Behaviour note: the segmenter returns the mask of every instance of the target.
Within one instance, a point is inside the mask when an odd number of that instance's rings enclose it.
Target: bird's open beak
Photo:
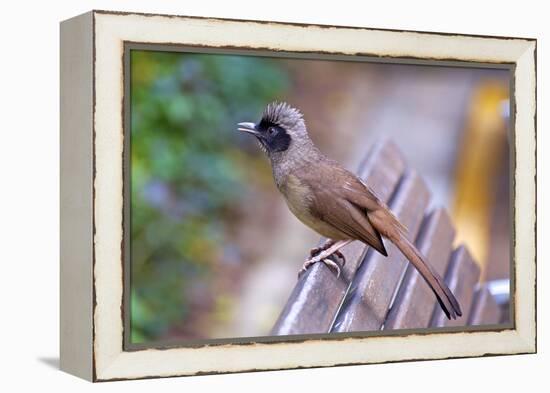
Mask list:
[[[250,122],[240,122],[242,123],[238,123],[238,130],[244,132],[246,132],[255,135],[259,135],[260,133],[256,130],[256,126],[254,123]]]

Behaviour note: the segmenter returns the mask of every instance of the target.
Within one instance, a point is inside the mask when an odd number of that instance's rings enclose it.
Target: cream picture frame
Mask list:
[[[299,368],[526,353],[536,353],[536,40],[531,39],[388,30],[160,15],[92,11],[61,23],[61,286],[60,291],[61,313],[61,369],[90,381],[99,381]],[[314,55],[368,56],[374,61],[418,64],[450,62],[508,64],[513,68],[513,150],[514,159],[513,188],[513,281],[513,328],[496,331],[447,331],[424,334],[319,337],[301,338],[284,337],[272,342],[242,342],[165,348],[124,349],[124,332],[124,212],[124,55],[126,42],[217,49],[256,50]]]

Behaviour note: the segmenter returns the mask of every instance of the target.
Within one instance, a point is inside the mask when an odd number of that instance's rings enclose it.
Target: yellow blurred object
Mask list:
[[[509,91],[506,82],[496,81],[488,81],[481,84],[474,93],[469,107],[463,140],[458,152],[455,183],[455,198],[452,212],[457,231],[456,244],[464,242],[480,265],[481,271],[480,280],[484,279],[489,252],[491,221],[491,212],[495,201],[494,180],[501,167],[506,149],[506,123],[503,114],[503,102],[509,99]]]

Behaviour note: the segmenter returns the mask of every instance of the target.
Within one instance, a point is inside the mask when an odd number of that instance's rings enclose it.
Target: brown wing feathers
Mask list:
[[[353,221],[357,227],[361,228],[360,235],[359,239],[374,248],[379,252],[385,256],[388,255],[383,242],[380,232],[375,229],[372,225],[364,211],[357,206],[349,202],[347,208],[350,215]]]
[[[347,200],[338,195],[327,193],[317,193],[318,197],[316,203],[322,205],[312,210],[315,212],[324,212],[319,217],[345,234],[352,239],[358,239],[371,246],[387,257],[387,252],[384,246],[381,235],[372,225],[365,213],[364,209]],[[328,205],[332,205],[330,209],[322,209]]]
[[[433,291],[438,301],[448,318],[455,318],[462,315],[459,303],[442,279],[430,266],[415,246],[405,237],[406,229],[384,204],[373,194],[363,182],[347,181],[344,188],[348,203],[346,208],[356,226],[361,228],[359,239],[373,247],[387,257],[381,234],[389,238],[400,250],[409,261],[414,265]]]

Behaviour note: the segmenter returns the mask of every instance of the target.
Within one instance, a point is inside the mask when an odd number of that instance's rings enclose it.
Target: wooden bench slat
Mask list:
[[[424,328],[429,326],[434,307],[437,302],[433,292],[418,271],[409,263],[405,274],[384,325],[384,330],[399,329]],[[452,225],[451,220],[445,209],[439,207],[425,218],[417,238],[416,244],[421,253],[425,256],[428,263],[443,277],[451,254],[455,231]]]
[[[362,243],[356,241],[343,248],[342,251],[346,258],[346,264],[339,279],[322,263],[316,264],[305,273],[294,288],[271,332],[272,335],[307,334],[312,333],[325,333],[329,332],[331,324],[347,290],[349,281],[365,255],[368,248]],[[398,148],[392,141],[382,141],[374,146],[365,160],[360,166],[358,174],[373,190],[381,200],[387,201],[398,183],[405,169],[405,162]],[[297,272],[300,266],[303,261],[297,261]]]
[[[334,273],[327,268],[324,264],[318,263],[310,268],[301,278],[294,291],[293,291],[284,308],[279,319],[272,330],[272,335],[327,333],[328,329],[339,306],[339,302],[333,300],[343,297],[348,285],[342,280],[335,279]]]
[[[468,325],[483,325],[498,324],[501,317],[501,310],[487,286],[487,283],[479,286],[475,293],[472,308],[468,320]]]
[[[453,251],[450,262],[445,275],[445,281],[459,302],[463,315],[455,320],[448,320],[438,304],[435,305],[430,327],[457,326],[462,326],[466,325],[472,304],[474,289],[480,274],[480,270],[477,264],[475,263],[466,247],[462,245]]]
[[[385,245],[388,252],[388,258],[374,250],[370,250],[365,260],[356,273],[345,301],[335,321],[332,331],[341,332],[356,331],[379,330],[385,319],[390,302],[405,270],[407,261],[401,252],[390,242],[386,240]],[[399,185],[390,205],[393,212],[408,229],[410,238],[414,239],[422,221],[430,196],[424,181],[413,171],[407,171]]]

